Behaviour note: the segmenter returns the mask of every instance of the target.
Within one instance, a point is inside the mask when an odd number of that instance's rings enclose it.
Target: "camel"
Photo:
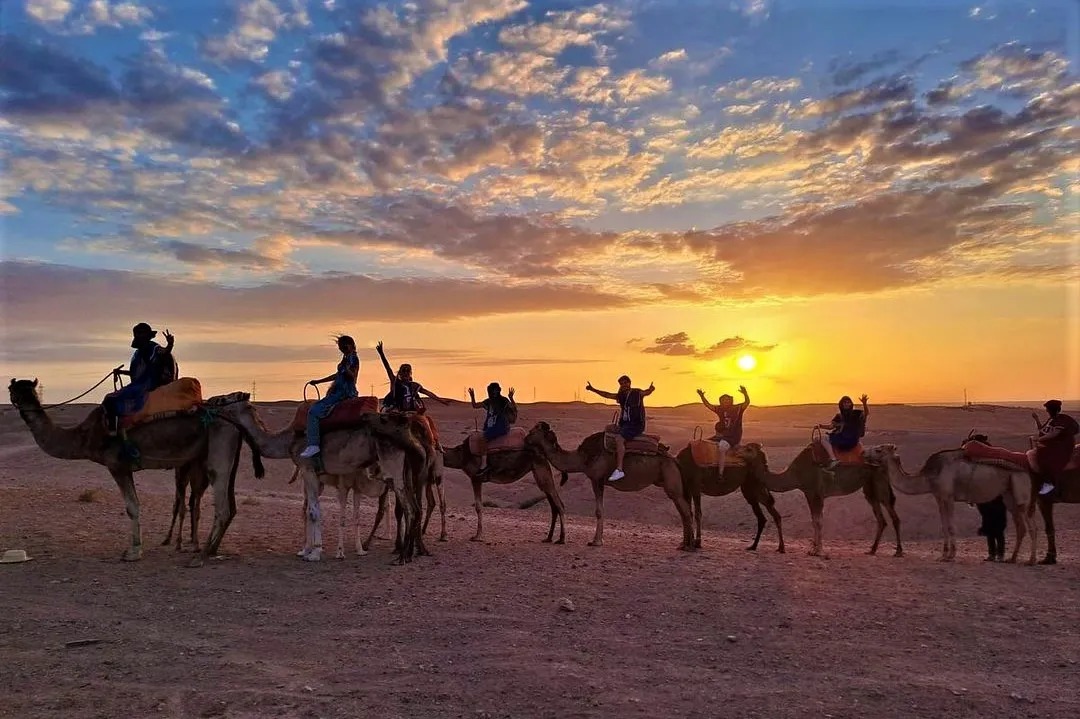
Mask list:
[[[325,485],[334,486],[337,491],[339,510],[338,526],[339,530],[338,545],[335,555],[337,559],[345,559],[346,519],[350,494],[353,504],[353,522],[356,534],[355,551],[358,556],[365,556],[385,510],[385,506],[380,507],[380,511],[366,541],[361,541],[359,504],[360,496],[376,498],[384,505],[388,494],[393,489],[382,475],[379,465],[375,464],[361,471],[340,475],[321,474],[317,476],[320,482],[319,495]],[[296,467],[289,483],[293,484],[300,475],[300,468]],[[304,557],[309,551],[307,546],[297,552],[297,556]],[[306,518],[308,511],[306,495],[303,514]]]
[[[1030,523],[1037,505],[1044,522],[1044,529],[1047,539],[1048,548],[1046,554],[1039,564],[1052,565],[1056,564],[1056,536],[1054,522],[1054,503],[1080,504],[1080,462],[1075,461],[1080,454],[1080,448],[1074,454],[1073,466],[1067,469],[1058,477],[1055,492],[1048,495],[1038,495],[1037,491],[1042,482],[1042,478],[1032,475],[1032,494],[1036,501],[1029,506],[1027,515]],[[1033,530],[1034,525],[1030,524]]]
[[[594,537],[588,546],[603,546],[604,511],[603,500],[608,478],[615,467],[614,454],[605,449],[604,431],[586,437],[576,450],[565,450],[560,447],[555,433],[546,422],[539,422],[528,432],[525,445],[535,448],[557,469],[564,473],[564,483],[566,473],[585,473],[591,481],[595,500],[596,528]],[[636,492],[651,486],[661,486],[678,511],[683,527],[683,539],[678,549],[692,551],[694,547],[693,529],[690,508],[685,498],[681,474],[676,460],[665,452],[651,455],[628,453],[624,465],[625,477],[609,486],[620,491]]]
[[[910,476],[903,468],[895,445],[886,444],[869,449],[865,454],[867,460],[884,467],[890,484],[904,494],[933,494],[937,501],[941,518],[943,541],[942,561],[954,561],[956,552],[953,506],[955,502],[983,503],[1002,495],[1013,517],[1016,535],[1013,553],[1008,561],[1016,562],[1023,539],[1029,530],[1025,511],[1031,502],[1032,486],[1026,472],[967,460],[962,449],[943,450],[931,455],[918,473]],[[1034,565],[1036,557],[1035,537],[1033,527],[1029,563]]]
[[[471,452],[467,438],[459,446],[447,449],[444,455],[444,466],[463,471],[472,483],[477,521],[476,533],[470,541],[483,541],[482,504],[482,483],[509,484],[516,482],[531,472],[538,488],[544,493],[551,511],[551,522],[544,543],[565,544],[565,529],[564,522],[565,508],[557,488],[550,465],[542,456],[532,449],[491,452],[488,456],[488,473],[479,477],[481,457]],[[556,521],[559,526],[559,538],[553,542]]]
[[[716,467],[702,467],[694,460],[690,444],[676,456],[687,497],[693,506],[694,524],[694,548],[701,548],[701,498],[703,494],[715,497],[727,495],[738,489],[751,508],[757,521],[757,528],[754,540],[747,550],[756,552],[766,521],[761,505],[765,506],[777,527],[779,538],[778,553],[785,553],[781,518],[775,507],[775,501],[756,474],[750,471],[746,465],[727,462],[721,478]]]
[[[263,456],[272,459],[291,459],[304,478],[306,513],[306,537],[303,560],[316,562],[322,559],[322,518],[319,498],[322,484],[340,485],[349,480],[343,479],[377,463],[385,480],[391,483],[395,492],[396,506],[404,512],[404,520],[397,544],[399,565],[409,562],[415,554],[427,554],[420,531],[418,496],[415,488],[429,462],[428,450],[416,439],[413,429],[405,418],[371,413],[363,415],[353,427],[324,433],[317,472],[313,461],[299,457],[307,442],[291,423],[279,431],[268,431],[251,402],[244,402],[229,406],[229,416],[252,435]]]
[[[264,473],[258,449],[250,435],[217,412],[229,406],[228,402],[246,399],[246,395],[239,393],[209,400],[205,404],[214,408],[209,412],[176,414],[134,426],[127,431],[128,441],[140,450],[138,465],[125,457],[122,443],[106,436],[102,407],[96,408],[76,427],[56,427],[36,395],[37,380],[11,380],[9,387],[10,400],[30,429],[36,443],[47,454],[56,458],[88,460],[106,467],[120,490],[130,522],[130,544],[121,557],[125,561],[138,561],[142,556],[140,505],[132,473],[145,469],[176,469],[181,473],[204,472],[208,483],[214,490],[215,515],[212,530],[202,552],[192,563],[200,565],[205,557],[215,554],[236,512],[234,485],[242,442],[251,446],[256,477],[262,477]]]
[[[169,546],[175,528],[177,532],[176,550],[181,551],[183,547],[182,537],[185,514],[185,501],[188,501],[190,517],[190,543],[194,552],[198,552],[200,548],[198,537],[201,499],[208,485],[205,466],[193,464],[178,468],[175,472],[175,492],[172,518],[166,538],[162,541],[161,546]],[[191,490],[190,500],[188,500],[187,492],[189,485]]]
[[[900,520],[895,510],[896,498],[883,471],[871,464],[842,464],[829,473],[815,461],[813,444],[805,447],[781,473],[769,471],[766,454],[760,444],[750,442],[736,451],[763,483],[769,492],[786,492],[798,489],[803,493],[810,510],[813,529],[813,543],[809,555],[825,557],[822,534],[823,512],[826,498],[849,495],[861,489],[875,516],[877,528],[873,543],[866,554],[875,555],[887,524],[881,509],[883,504],[891,519],[896,537],[895,557],[903,557],[900,529]]]

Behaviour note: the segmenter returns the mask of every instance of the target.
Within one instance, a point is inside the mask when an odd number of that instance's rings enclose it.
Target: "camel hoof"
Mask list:
[[[472,537],[470,537],[469,541],[474,542],[482,542],[483,540],[482,536],[480,535],[476,535]]]
[[[302,555],[302,560],[309,562],[321,562],[322,550],[314,549]]]
[[[1017,557],[1013,556],[1006,560],[1006,563],[1012,564],[1016,564],[1017,562]]]
[[[335,554],[335,558],[339,560],[344,560],[345,558],[345,553],[344,551],[339,549]]]
[[[756,544],[754,544],[745,548],[745,551],[749,551],[756,552],[758,548]]]
[[[901,558],[905,556],[903,550],[901,549],[897,549],[894,554],[894,558]]]
[[[449,537],[445,534],[441,534],[443,535],[440,535],[437,541],[442,542],[447,542]]]
[[[171,542],[171,536],[166,538],[163,542],[161,542],[160,546],[169,546]]]
[[[785,554],[786,550],[784,546],[780,546],[777,550],[777,553],[781,554]]]
[[[587,546],[594,547],[601,547],[603,546],[603,542],[599,540],[595,540],[588,542]]]
[[[195,556],[191,558],[187,565],[188,568],[198,568],[204,566],[204,559],[201,554]]]
[[[543,538],[542,543],[549,543],[549,545],[553,541],[551,537],[548,537],[544,539]]]
[[[1037,563],[1040,565],[1046,566],[1057,565],[1056,557],[1048,555],[1042,560]]]
[[[872,549],[865,552],[866,556],[876,556],[877,551],[875,550],[877,549]]]
[[[122,554],[121,560],[125,562],[132,562],[141,560],[142,556],[141,549],[130,548]]]
[[[553,544],[558,545],[565,545],[565,538],[562,538],[562,537],[557,540],[553,542]]]

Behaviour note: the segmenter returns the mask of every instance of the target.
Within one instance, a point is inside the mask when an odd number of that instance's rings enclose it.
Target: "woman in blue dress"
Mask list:
[[[313,404],[308,414],[306,431],[308,446],[301,452],[301,457],[311,458],[320,452],[320,421],[329,415],[337,404],[347,399],[358,397],[357,380],[360,368],[360,364],[354,340],[349,336],[343,335],[337,338],[337,346],[342,356],[335,373],[324,378],[312,380],[307,384],[314,386],[330,382],[331,386],[324,397]]]

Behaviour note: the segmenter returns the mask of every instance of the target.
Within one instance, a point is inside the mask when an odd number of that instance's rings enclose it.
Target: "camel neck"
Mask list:
[[[254,407],[249,406],[246,410],[236,414],[235,420],[251,434],[262,455],[270,459],[288,459],[292,457],[291,449],[295,439],[295,432],[291,424],[278,431],[269,431],[258,417]]]
[[[799,474],[795,462],[793,462],[779,473],[766,470],[765,479],[765,483],[766,487],[769,491],[782,493],[792,491],[800,487]]]
[[[545,452],[551,464],[557,469],[563,472],[576,473],[581,473],[585,472],[586,466],[586,459],[580,449],[573,451],[563,450],[556,439],[552,447],[545,447]]]
[[[928,477],[920,473],[916,474],[910,474],[904,470],[899,457],[894,456],[886,458],[886,467],[890,484],[898,491],[904,494],[915,495],[932,493],[932,489]]]
[[[37,445],[48,455],[60,459],[90,459],[85,443],[84,433],[80,431],[81,426],[74,428],[65,428],[56,426],[42,407],[38,406],[33,406],[28,408],[19,407],[20,415],[28,426]]]

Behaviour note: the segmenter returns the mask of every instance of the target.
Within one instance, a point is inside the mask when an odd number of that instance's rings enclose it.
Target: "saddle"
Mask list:
[[[966,459],[982,464],[988,464],[1018,471],[1031,472],[1037,472],[1037,464],[1035,458],[1035,450],[1029,450],[1025,452],[1014,451],[972,440],[964,443],[962,448]]]
[[[660,437],[656,435],[643,434],[625,441],[626,454],[649,455],[667,454],[670,448],[666,445],[660,442]],[[605,432],[604,443],[605,451],[615,452],[615,438],[619,435]]]
[[[861,443],[849,450],[843,450],[833,447],[836,458],[841,465],[861,466],[865,464],[864,454],[864,449]],[[814,461],[819,464],[826,465],[831,461],[825,449],[817,442],[812,443],[812,452]]]
[[[470,453],[474,455],[484,454],[486,443],[486,451],[488,455],[502,452],[521,451],[525,450],[525,440],[527,433],[525,428],[516,426],[511,428],[508,434],[490,441],[485,441],[483,433],[479,431],[475,431],[469,434],[467,440]]]
[[[360,423],[363,415],[378,412],[378,399],[374,397],[357,397],[344,400],[333,407],[331,413],[320,421],[320,429],[325,432],[340,429],[347,429]],[[293,431],[298,434],[305,432],[307,419],[313,401],[307,401],[298,406],[292,424]]]
[[[694,463],[699,467],[704,469],[717,467],[719,463],[719,448],[716,442],[708,440],[692,440],[689,445]],[[730,448],[725,455],[725,467],[738,466],[745,466],[744,460],[736,452],[736,448]]]
[[[120,418],[120,427],[126,429],[155,420],[192,412],[203,403],[201,384],[198,379],[185,377],[157,388],[149,392],[142,408],[135,414],[125,415]]]

